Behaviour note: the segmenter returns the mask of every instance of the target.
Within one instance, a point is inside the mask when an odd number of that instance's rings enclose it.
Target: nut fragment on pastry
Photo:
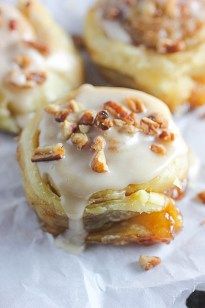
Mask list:
[[[86,243],[96,243],[122,245],[131,243],[140,244],[169,243],[182,226],[182,218],[174,202],[170,197],[171,193],[177,189],[182,188],[187,179],[188,167],[188,149],[178,129],[173,121],[168,107],[156,98],[142,92],[121,88],[94,87],[89,85],[84,85],[61,100],[39,112],[23,132],[19,142],[18,151],[18,158],[22,171],[25,189],[28,200],[43,223],[45,229],[55,235],[65,232],[61,240],[69,247],[82,246]],[[68,108],[73,100],[77,108],[70,110],[60,121],[56,121],[56,116],[59,112]],[[134,101],[142,103],[144,108],[132,110],[126,100],[131,97]],[[166,123],[166,135],[164,126],[162,123]],[[178,197],[174,192],[173,196]]]
[[[0,3],[0,34],[1,38],[0,49],[0,58],[1,62],[0,73],[0,129],[14,133],[18,133],[24,126],[38,108],[46,105],[49,101],[54,100],[65,94],[71,89],[77,87],[82,82],[82,65],[81,60],[71,40],[55,22],[46,10],[37,0],[28,1],[24,0],[19,0],[16,7],[4,3]]]
[[[145,271],[146,269],[146,271],[151,269],[155,267],[161,263],[161,259],[159,257],[155,256],[149,256],[141,255],[139,259],[139,264]]]
[[[126,86],[145,91],[161,99],[168,104],[171,110],[174,111],[183,103],[188,103],[193,107],[204,104],[205,100],[205,55],[204,51],[205,47],[205,2],[202,0],[191,0],[187,1],[181,0],[134,0],[130,1],[124,0],[98,0],[88,13],[85,28],[85,41],[89,52],[92,58],[106,78],[114,84],[122,86]]]

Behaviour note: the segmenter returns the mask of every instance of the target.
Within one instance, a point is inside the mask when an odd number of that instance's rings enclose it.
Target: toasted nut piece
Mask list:
[[[143,117],[140,122],[140,127],[145,134],[150,135],[156,135],[157,133],[157,129],[159,128],[159,124],[151,119],[146,117]]]
[[[94,125],[95,123],[95,126],[103,130],[107,130],[111,127],[113,126],[113,122],[110,118],[109,120],[109,115],[107,111],[105,110],[101,110],[103,111],[98,112],[95,118]]]
[[[27,74],[26,75],[27,81],[30,81],[34,83],[34,84],[41,85],[46,81],[47,77],[46,73],[44,72],[31,72]]]
[[[104,108],[112,115],[115,117],[124,121],[127,123],[132,124],[134,123],[134,119],[133,118],[124,107],[116,102],[112,101],[109,101],[104,104]]]
[[[152,144],[150,147],[151,151],[152,151],[157,154],[161,155],[165,155],[167,151],[166,150],[166,149],[163,145],[155,143],[156,144]]]
[[[115,126],[116,124],[116,126],[121,128],[127,123],[125,121],[118,119],[114,119],[113,122]]]
[[[109,20],[113,20],[118,19],[121,15],[121,10],[119,8],[115,7],[111,7],[107,10],[106,11],[104,15],[105,18]]]
[[[94,172],[101,173],[108,172],[108,167],[106,161],[105,155],[103,150],[99,150],[101,151],[97,151],[94,155],[91,163],[91,167]]]
[[[86,134],[80,133],[73,133],[71,136],[71,140],[72,142],[77,148],[78,149],[80,150],[87,145],[89,140]]]
[[[113,121],[116,126],[120,128],[120,131],[131,134],[133,134],[137,132],[137,128],[134,125],[128,124],[125,122],[119,119],[114,119]]]
[[[62,143],[58,143],[58,144],[52,146],[42,147],[38,147],[34,152],[34,154],[31,159],[32,162],[39,162],[52,161],[59,160],[63,158],[65,154],[65,151]]]
[[[49,52],[49,47],[45,44],[41,42],[37,41],[29,41],[25,40],[27,41],[23,41],[25,45],[31,48],[35,49],[43,55],[46,56],[48,55],[50,51]]]
[[[200,201],[205,204],[205,191],[203,191],[199,193],[198,192],[197,196]]]
[[[77,102],[73,99],[69,101],[68,105],[71,109],[73,112],[79,112],[79,106]]]
[[[146,109],[144,104],[143,103],[140,99],[135,97],[136,98],[127,98],[125,101],[127,105],[130,109],[132,111],[135,113],[140,113],[145,112]]]
[[[17,20],[13,19],[12,19],[10,20],[9,21],[8,26],[10,31],[14,31],[17,30],[18,24]]]
[[[20,68],[24,69],[28,67],[31,63],[31,58],[30,58],[26,55],[19,55],[15,58],[15,62],[19,65]]]
[[[161,259],[160,258],[155,256],[151,256],[141,255],[138,262],[141,267],[145,270],[149,270],[153,268],[161,263]]]
[[[159,127],[163,129],[167,129],[168,125],[168,121],[161,116],[160,114],[155,113],[153,114],[148,117],[148,118],[159,124]]]
[[[101,136],[97,136],[94,140],[93,144],[91,146],[92,149],[96,151],[99,151],[104,149],[106,145],[106,143],[105,139]]]
[[[158,137],[159,140],[165,142],[170,142],[174,141],[175,138],[175,134],[172,132],[166,131],[168,130],[163,130],[159,136]]]
[[[69,114],[73,112],[73,107],[74,106],[70,105],[70,102],[66,104],[68,105],[63,105],[63,106],[51,104],[45,107],[44,109],[47,113],[52,115],[54,116],[56,121],[59,122],[64,122]]]
[[[62,135],[64,140],[68,140],[77,128],[77,124],[76,123],[72,123],[66,120],[62,123],[61,124],[61,129]]]
[[[92,126],[94,123],[95,116],[94,111],[90,110],[86,110],[82,115],[79,121],[79,125],[83,124],[84,125],[88,125]]]
[[[89,132],[90,128],[90,127],[91,126],[87,125],[81,124],[83,125],[79,125],[79,131],[82,133],[87,134]]]

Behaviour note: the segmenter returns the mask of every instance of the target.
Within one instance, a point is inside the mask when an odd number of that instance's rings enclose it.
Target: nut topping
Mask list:
[[[54,116],[56,121],[59,122],[64,122],[69,114],[73,112],[74,111],[74,107],[73,102],[72,100],[65,105],[59,106],[61,105],[55,105],[53,104],[46,106],[44,110],[49,114],[53,115]]]
[[[101,151],[96,151],[92,159],[91,163],[91,167],[94,172],[101,173],[107,172],[109,171],[106,161],[105,155],[103,150],[99,150]]]
[[[15,60],[15,61],[21,69],[26,69],[31,63],[31,59],[26,55],[20,55],[16,57]]]
[[[91,146],[92,149],[96,151],[99,151],[104,150],[105,146],[106,146],[106,142],[104,138],[101,136],[97,136],[94,141],[92,145]]]
[[[157,129],[159,128],[159,124],[151,119],[147,117],[145,117],[141,119],[140,123],[140,127],[145,134],[150,135],[156,135],[157,133]]]
[[[113,126],[113,122],[109,117],[109,115],[107,111],[105,110],[101,110],[103,111],[98,112],[95,118],[95,121],[94,122],[95,126],[103,130],[107,130]]]
[[[130,110],[134,112],[135,113],[140,113],[145,112],[146,109],[145,106],[142,101],[138,98],[127,98],[125,101]]]
[[[205,204],[205,191],[203,191],[199,193],[198,194],[197,196],[200,201],[204,204]]]
[[[36,50],[43,55],[46,56],[49,54],[49,49],[47,45],[41,42],[37,41],[24,41],[24,42],[27,46]]]
[[[40,85],[44,83],[46,80],[46,73],[44,72],[32,72],[26,73],[18,69],[14,69],[8,73],[5,77],[5,83],[6,85],[15,89],[23,90],[28,89],[34,88],[36,85]]]
[[[88,110],[84,112],[81,117],[79,121],[79,124],[88,125],[92,126],[94,123],[95,116],[93,111],[89,110]]]
[[[61,124],[61,129],[62,135],[64,140],[68,140],[71,136],[73,132],[77,129],[77,125],[76,123],[72,123],[66,120],[62,123]]]
[[[165,119],[160,115],[156,113],[157,114],[153,114],[148,117],[150,119],[159,124],[159,127],[162,129],[166,129],[168,126],[168,121]]]
[[[41,85],[45,82],[47,77],[45,72],[31,72],[27,74],[26,75],[27,80],[29,83],[29,81],[35,85],[35,84],[40,85]]]
[[[80,132],[86,134],[89,132],[90,128],[90,126],[89,125],[85,125],[83,124],[78,126]]]
[[[104,108],[112,115],[117,118],[122,120],[130,124],[133,124],[134,122],[134,120],[132,116],[130,116],[130,115],[125,108],[116,102],[112,101],[109,101],[104,104]]]
[[[134,125],[128,124],[125,122],[119,119],[114,119],[113,122],[116,126],[120,128],[120,131],[122,131],[126,133],[133,134],[137,132],[137,128]]]
[[[167,151],[166,150],[166,149],[163,145],[155,143],[150,146],[151,151],[152,151],[157,154],[161,155],[165,155]]]
[[[163,130],[159,136],[158,137],[159,140],[163,142],[173,142],[175,138],[175,134],[172,132],[168,132],[170,131]]]
[[[86,134],[80,133],[73,133],[71,136],[71,140],[72,142],[77,148],[78,149],[80,150],[87,145],[89,140]]]
[[[62,143],[59,143],[53,146],[41,147],[39,147],[35,150],[33,155],[31,159],[32,162],[42,162],[59,160],[63,158],[65,154],[65,151]]]
[[[141,255],[138,262],[141,267],[145,270],[149,270],[158,265],[161,263],[161,259],[159,257],[155,256],[151,256]]]
[[[12,19],[11,19],[8,24],[8,26],[10,31],[14,31],[18,29],[17,28],[18,24],[16,20]]]

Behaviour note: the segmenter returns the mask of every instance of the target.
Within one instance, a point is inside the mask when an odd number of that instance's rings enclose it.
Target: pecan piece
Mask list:
[[[90,128],[90,126],[88,125],[80,124],[82,125],[78,125],[80,126],[78,127],[80,132],[86,134],[89,132]]]
[[[109,117],[109,115],[107,111],[105,110],[101,110],[103,111],[98,112],[95,118],[95,121],[94,122],[95,126],[103,130],[107,130],[113,126],[113,122]]]
[[[103,150],[99,150],[101,151],[96,151],[92,159],[91,163],[91,167],[93,171],[99,173],[103,173],[108,172],[109,169],[108,168],[106,161],[105,155]]]
[[[95,114],[94,116],[94,111],[90,110],[85,110],[87,111],[84,111],[78,123],[80,125],[88,125],[92,126],[94,124]]]
[[[163,129],[167,129],[168,125],[168,121],[159,114],[157,113],[155,113],[149,116],[148,117],[148,118],[157,123],[158,123],[160,128]]]
[[[101,136],[97,136],[94,140],[93,144],[91,146],[92,149],[96,151],[99,151],[104,149],[106,145],[106,143],[105,139]]]
[[[27,81],[29,81],[33,83],[38,85],[42,85],[46,80],[47,77],[45,72],[31,72],[27,74],[26,73],[26,77]]]
[[[37,41],[26,41],[28,40],[24,41],[24,44],[27,46],[36,50],[43,55],[46,56],[48,55],[50,51],[49,52],[49,47],[45,44],[41,42]]]
[[[158,137],[159,140],[165,142],[173,142],[175,138],[175,134],[172,132],[166,131],[168,130],[163,130],[159,136]]]
[[[150,146],[151,151],[152,151],[157,154],[161,155],[165,155],[167,151],[166,150],[166,149],[163,145],[155,143]]]
[[[124,121],[130,124],[132,124],[134,123],[134,119],[133,118],[128,112],[125,108],[116,102],[112,101],[109,101],[104,104],[104,109],[106,109],[109,113],[115,117]]]
[[[197,196],[200,201],[204,204],[205,204],[205,191],[203,191],[199,193],[198,192]]]
[[[17,20],[13,19],[11,19],[8,24],[8,26],[10,31],[14,31],[17,30],[18,24]]]
[[[130,110],[134,112],[135,113],[140,113],[145,112],[146,109],[145,106],[142,101],[138,98],[127,98],[125,101]]]
[[[40,147],[39,147],[35,150],[33,155],[31,159],[32,162],[42,162],[59,160],[63,158],[65,154],[65,151],[62,143],[58,143],[58,144],[52,146]]]
[[[31,63],[31,59],[26,55],[18,55],[15,59],[15,61],[18,65],[20,68],[24,69],[28,67]]]
[[[70,101],[67,105],[61,105],[63,106],[57,105],[52,104],[47,106],[46,106],[44,110],[49,114],[53,115],[54,116],[56,121],[59,122],[64,122],[69,114],[73,112],[73,107],[74,106],[70,105]]]
[[[153,268],[161,263],[161,259],[159,257],[155,256],[151,256],[141,255],[138,262],[141,267],[145,270],[149,270]]]
[[[62,135],[64,140],[68,140],[71,136],[73,132],[77,129],[77,125],[76,123],[72,123],[66,120],[62,123],[61,124],[61,129]]]
[[[140,127],[145,134],[149,135],[153,135],[157,134],[157,129],[159,128],[159,124],[151,119],[147,117],[143,117],[140,122]]]
[[[80,133],[73,133],[71,136],[71,140],[72,142],[77,148],[78,149],[80,150],[88,144],[89,140],[86,134]]]

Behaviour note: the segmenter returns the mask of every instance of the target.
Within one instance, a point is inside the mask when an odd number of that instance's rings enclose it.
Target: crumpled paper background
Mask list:
[[[195,200],[196,193],[205,188],[205,140],[204,136],[205,128],[205,119],[200,119],[201,115],[205,114],[205,107],[193,113],[186,113],[183,118],[177,115],[176,120],[181,128],[186,140],[201,160],[200,172],[197,178],[191,181],[187,196],[178,205],[183,213],[184,221],[184,229],[170,245],[161,245],[150,247],[127,247],[93,246],[89,247],[79,256],[72,255],[56,247],[52,236],[43,232],[34,212],[27,206],[22,188],[19,169],[15,158],[16,144],[16,139],[8,135],[0,134],[0,159],[1,163],[0,172],[0,307],[25,308],[62,308],[66,307],[79,308],[84,307],[88,308],[115,307],[119,308],[132,307],[154,308],[185,307],[185,301],[187,297],[196,287],[205,283],[205,225],[200,225],[201,221],[205,220],[205,207]],[[60,0],[48,0],[44,1],[65,28],[75,32],[82,31],[82,18],[88,5],[93,1]],[[162,264],[149,272],[145,272],[136,265],[140,254],[155,255],[162,257]],[[96,76],[91,76],[93,80],[97,80]],[[91,75],[95,74],[92,67]],[[0,1],[4,2],[15,2],[13,1]]]

